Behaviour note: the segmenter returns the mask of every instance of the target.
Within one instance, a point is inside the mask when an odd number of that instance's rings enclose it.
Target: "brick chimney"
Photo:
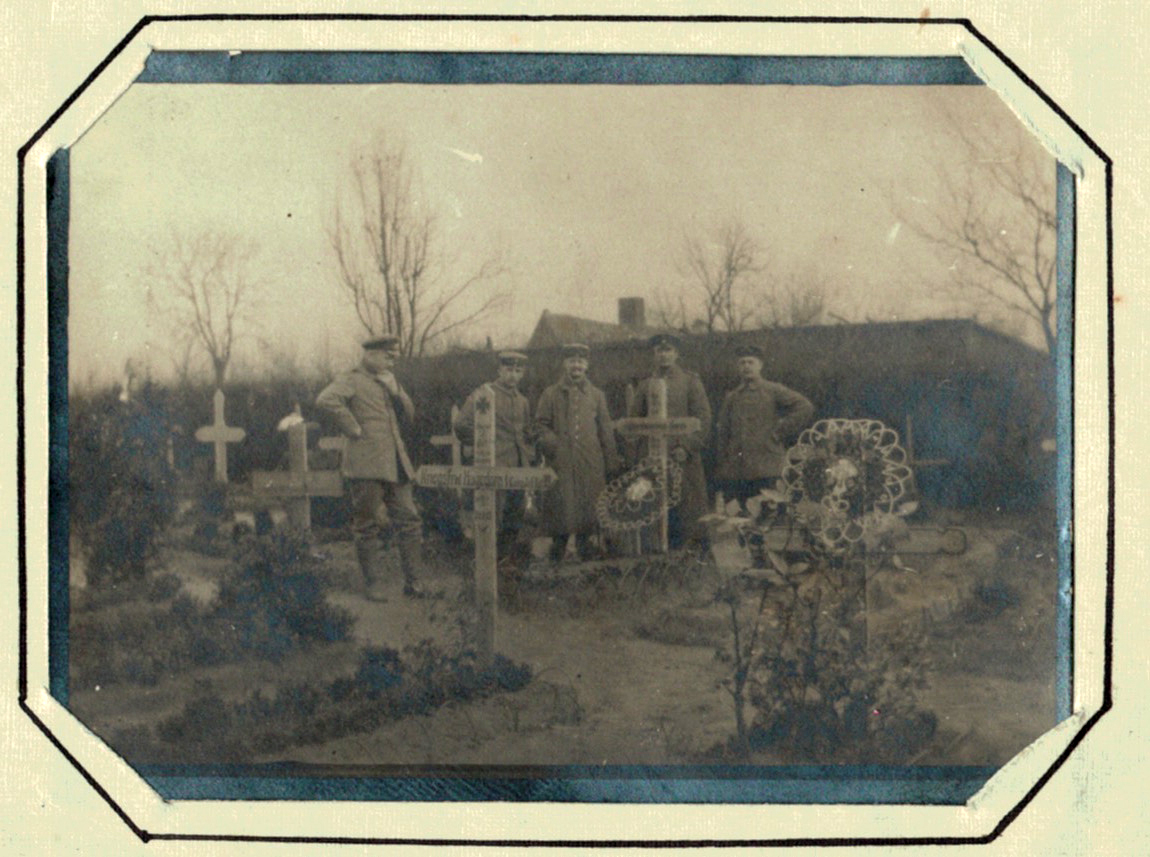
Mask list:
[[[633,329],[642,329],[645,325],[645,303],[643,297],[629,297],[618,299],[618,322],[621,326]]]

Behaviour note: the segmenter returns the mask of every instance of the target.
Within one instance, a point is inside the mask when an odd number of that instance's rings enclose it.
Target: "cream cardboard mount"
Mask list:
[[[968,21],[734,19],[708,22],[655,18],[629,21],[590,17],[548,20],[435,16],[241,20],[220,16],[213,20],[144,19],[20,151],[20,345],[23,368],[20,425],[24,462],[49,462],[45,479],[27,479],[22,486],[26,551],[21,565],[21,708],[141,839],[310,840],[397,843],[795,843],[978,843],[998,837],[1109,707],[1113,406],[1074,407],[1082,390],[1110,390],[1110,161],[1083,130]],[[914,793],[915,770],[869,800],[837,802],[825,796],[874,786],[873,780],[828,772],[787,799],[787,771],[740,773],[740,780],[696,772],[656,772],[663,782],[688,782],[666,802],[644,787],[643,771],[630,784],[572,776],[552,795],[546,834],[536,832],[531,791],[481,802],[484,825],[474,826],[475,790],[466,778],[432,771],[444,799],[409,799],[412,780],[379,781],[352,790],[312,781],[184,771],[171,773],[180,795],[163,794],[163,776],[150,783],[79,722],[68,710],[67,509],[50,509],[52,480],[65,479],[57,444],[66,446],[67,356],[68,151],[130,85],[147,80],[192,86],[218,83],[373,82],[371,75],[396,56],[498,55],[494,78],[528,74],[540,55],[602,62],[625,56],[636,79],[665,72],[667,57],[686,62],[702,56],[766,58],[777,83],[948,83],[947,75],[974,76],[996,92],[1058,162],[1058,455],[1062,574],[1059,611],[1059,724],[994,773],[963,804],[924,801]],[[644,802],[642,823],[618,804]],[[741,835],[721,840],[713,832],[727,829]],[[343,52],[363,52],[350,64]],[[287,800],[301,812],[283,812]]]

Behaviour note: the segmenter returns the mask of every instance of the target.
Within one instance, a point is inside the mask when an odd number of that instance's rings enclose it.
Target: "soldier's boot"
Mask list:
[[[599,554],[599,550],[592,540],[592,535],[587,533],[580,533],[576,535],[576,549],[580,561],[585,562],[598,558]]]
[[[552,564],[558,564],[562,562],[566,554],[568,539],[567,534],[557,535],[552,537],[552,541],[548,553],[548,558]]]
[[[417,580],[423,571],[421,539],[408,536],[397,538],[396,543],[399,556],[400,566],[404,581],[403,591],[405,596],[415,598],[426,597],[427,593]]]
[[[386,569],[384,550],[378,539],[373,537],[360,539],[355,542],[357,558],[364,581],[364,595],[368,600],[385,603],[386,599],[384,582]]]

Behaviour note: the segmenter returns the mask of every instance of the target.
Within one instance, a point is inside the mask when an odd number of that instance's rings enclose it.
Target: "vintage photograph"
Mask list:
[[[221,765],[356,777],[425,770],[704,769],[795,766],[1000,767],[1069,713],[1068,542],[1060,543],[1058,356],[1069,326],[1059,318],[1057,162],[992,90],[982,85],[219,84],[134,83],[67,152],[67,708],[136,769]]]

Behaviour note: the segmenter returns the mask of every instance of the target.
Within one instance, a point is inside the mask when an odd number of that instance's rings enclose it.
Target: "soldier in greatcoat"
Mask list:
[[[702,460],[702,453],[711,429],[712,413],[701,379],[696,373],[685,370],[679,365],[680,341],[673,334],[661,333],[650,338],[649,344],[653,351],[655,367],[654,375],[640,382],[630,408],[629,417],[648,417],[656,415],[651,399],[651,385],[656,378],[666,382],[666,409],[668,417],[696,417],[700,424],[699,430],[688,435],[668,438],[668,455],[682,470],[680,501],[668,512],[668,545],[673,549],[682,547],[689,541],[698,541],[705,537],[697,521],[708,512],[707,489]],[[639,444],[639,456],[646,456],[648,442],[644,441]]]
[[[498,354],[499,365],[497,378],[469,395],[453,424],[453,431],[463,444],[473,444],[476,400],[481,390],[489,390],[495,406],[495,465],[509,467],[530,467],[534,462],[536,454],[530,404],[519,388],[527,367],[527,355],[514,351],[505,351]],[[500,559],[515,562],[528,558],[516,551],[526,509],[526,493],[522,491],[497,491],[496,498],[497,554]]]
[[[727,496],[744,504],[748,498],[767,488],[773,488],[781,472],[786,445],[810,422],[814,409],[812,404],[806,397],[782,384],[765,380],[761,375],[764,355],[759,347],[751,345],[736,350],[736,369],[740,385],[727,394],[720,409],[717,424],[717,455],[716,480]]]
[[[552,561],[558,562],[563,558],[570,534],[576,535],[576,547],[581,559],[588,559],[594,554],[591,538],[597,527],[595,504],[606,484],[607,474],[618,471],[619,457],[605,395],[588,380],[589,348],[581,343],[564,346],[563,374],[561,380],[545,389],[536,408],[535,424],[539,447],[558,476],[557,482],[542,497],[541,510],[545,523],[553,539],[550,554]]]
[[[398,382],[393,370],[398,358],[398,339],[391,335],[364,341],[362,361],[355,369],[340,375],[317,396],[316,407],[330,416],[347,439],[341,470],[348,484],[352,507],[352,527],[358,561],[365,580],[367,598],[384,601],[384,560],[386,548],[393,542],[397,546],[404,583],[404,594],[412,598],[423,594],[417,580],[420,562],[422,522],[413,497],[414,470],[401,435],[400,419],[410,422],[415,414],[411,398]]]

